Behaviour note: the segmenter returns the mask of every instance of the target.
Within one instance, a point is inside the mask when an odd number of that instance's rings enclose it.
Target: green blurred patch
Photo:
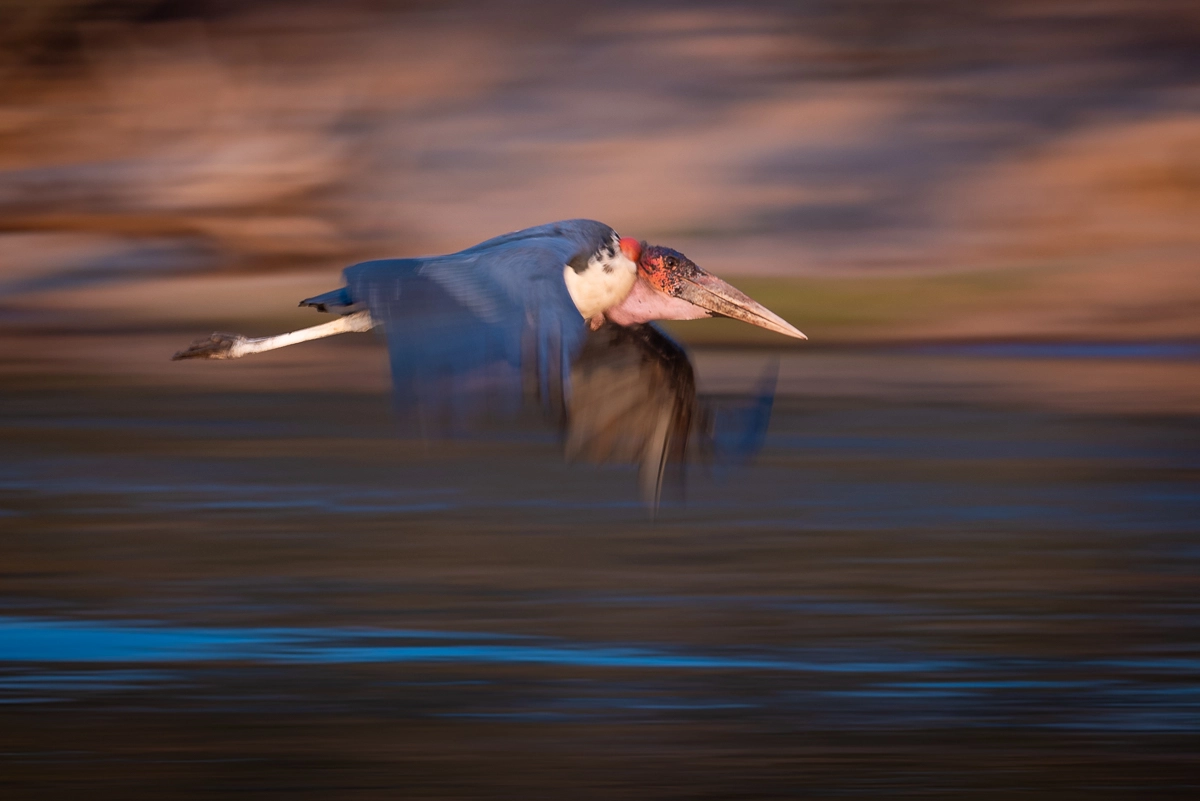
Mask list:
[[[1061,275],[1061,269],[1021,267],[936,275],[859,276],[853,277],[747,277],[734,280],[736,286],[801,329],[816,343],[878,341],[923,336],[933,327],[949,333],[956,325],[980,314],[1005,315],[1053,301],[1047,286],[1052,275]],[[694,345],[743,344],[768,345],[786,342],[777,335],[732,320],[722,319],[693,323],[669,323],[672,334]]]

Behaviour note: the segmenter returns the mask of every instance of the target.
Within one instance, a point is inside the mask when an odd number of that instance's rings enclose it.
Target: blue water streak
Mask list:
[[[962,666],[949,660],[920,659],[872,659],[857,653],[853,659],[800,659],[785,653],[698,654],[662,649],[604,644],[567,643],[544,638],[478,633],[437,631],[276,628],[194,628],[115,622],[51,620],[21,617],[0,617],[0,662],[119,663],[144,662],[247,661],[279,663],[391,663],[436,662],[499,664],[538,664],[571,667],[677,669],[719,669],[797,671],[827,673],[886,673],[942,670]]]

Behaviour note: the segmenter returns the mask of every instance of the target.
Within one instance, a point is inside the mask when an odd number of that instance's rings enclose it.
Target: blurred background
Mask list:
[[[631,3],[146,0],[0,0],[0,602],[0,789],[6,797],[147,797],[268,794],[352,797],[772,797],[870,795],[1189,797],[1197,791],[1200,418],[1200,6],[1189,0],[967,0]],[[649,523],[626,470],[562,470],[555,437],[432,449],[391,436],[385,350],[373,336],[345,336],[234,363],[169,363],[171,353],[216,328],[260,336],[321,321],[295,302],[339,285],[341,267],[362,259],[453,251],[503,232],[572,216],[600,219],[626,235],[673,246],[794,322],[812,341],[795,346],[736,322],[704,321],[670,328],[691,349],[702,390],[745,391],[773,359],[781,365],[775,421],[756,467],[699,478],[690,498]]]

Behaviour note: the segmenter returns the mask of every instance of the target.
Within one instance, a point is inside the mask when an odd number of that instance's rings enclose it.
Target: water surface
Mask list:
[[[223,796],[587,798],[945,796],[1090,798],[1193,797],[1200,727],[1198,423],[1194,417],[1071,413],[1028,406],[873,397],[780,399],[764,451],[746,470],[698,471],[653,522],[636,501],[635,475],[621,468],[563,467],[552,435],[434,447],[394,439],[384,395],[89,389],[12,391],[3,397],[0,481],[0,787],[5,797],[192,798]]]

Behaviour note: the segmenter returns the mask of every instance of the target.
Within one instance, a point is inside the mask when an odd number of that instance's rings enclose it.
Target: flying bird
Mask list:
[[[386,335],[400,420],[415,434],[452,433],[465,430],[482,417],[510,417],[533,404],[566,424],[567,456],[595,461],[632,461],[640,466],[643,495],[650,505],[657,505],[666,460],[680,455],[690,436],[712,420],[697,403],[692,367],[684,351],[649,322],[727,316],[800,340],[806,335],[774,313],[672,249],[621,237],[606,224],[589,220],[567,220],[505,234],[453,254],[363,262],[345,269],[345,286],[299,302],[338,317],[329,323],[262,339],[216,332],[174,355],[174,359],[231,359],[337,334],[381,327]],[[751,428],[766,428],[759,414]]]

